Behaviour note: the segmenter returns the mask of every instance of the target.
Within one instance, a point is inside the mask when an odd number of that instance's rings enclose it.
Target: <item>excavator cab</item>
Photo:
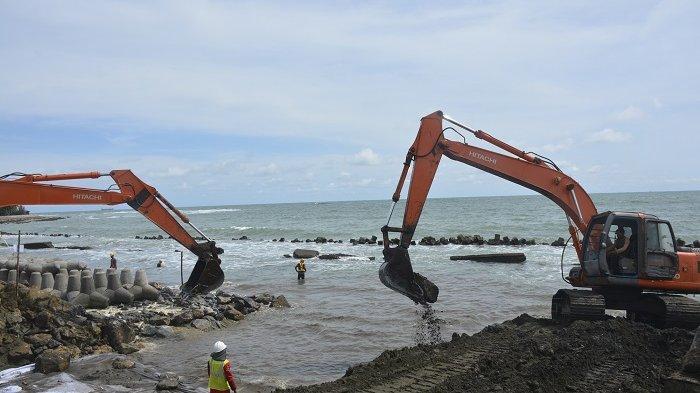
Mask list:
[[[641,213],[607,212],[592,217],[583,241],[583,257],[582,268],[592,284],[600,285],[612,280],[645,278],[652,279],[673,279],[678,270],[678,256],[676,252],[673,231],[668,221],[660,220],[655,216]],[[576,273],[572,271],[571,277]]]

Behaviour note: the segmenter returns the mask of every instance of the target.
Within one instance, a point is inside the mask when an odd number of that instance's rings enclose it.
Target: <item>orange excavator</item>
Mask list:
[[[558,205],[565,213],[571,237],[579,262],[565,278],[562,265],[562,278],[573,287],[590,289],[561,289],[552,297],[551,313],[554,320],[564,322],[580,319],[593,320],[605,318],[605,309],[625,310],[629,318],[661,326],[687,326],[693,328],[700,324],[700,303],[679,294],[700,294],[700,252],[677,246],[671,224],[653,215],[637,212],[598,212],[588,193],[572,178],[566,174],[551,160],[535,153],[522,151],[484,132],[460,123],[438,111],[422,118],[419,131],[407,154],[386,225],[382,227],[384,261],[379,271],[380,280],[386,286],[421,304],[437,302],[439,288],[425,277],[413,271],[408,250],[442,155],[521,185],[542,194]],[[389,222],[401,193],[409,168],[413,162],[413,171],[409,187],[402,227],[390,227]],[[464,131],[510,154],[503,154],[467,144]],[[400,243],[395,247],[390,247],[389,232],[400,232]],[[452,131],[462,136],[462,143],[445,138],[445,131]],[[443,128],[443,120],[451,125]],[[614,234],[614,243],[608,234]]]
[[[125,203],[148,219],[197,256],[198,260],[189,278],[182,288],[183,295],[209,292],[217,288],[223,283],[224,277],[219,256],[224,251],[191,223],[188,217],[174,206],[153,187],[145,183],[129,170],[114,170],[109,173],[92,172],[49,175],[14,173],[0,177],[0,206],[13,205],[116,205]],[[49,184],[45,182],[85,179],[96,179],[109,176],[114,180],[117,190],[112,186],[104,190]],[[173,214],[199,234],[205,241],[200,243],[177,221]]]

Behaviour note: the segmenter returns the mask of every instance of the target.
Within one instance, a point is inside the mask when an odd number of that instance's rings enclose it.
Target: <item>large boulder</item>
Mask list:
[[[274,296],[268,293],[262,293],[254,296],[255,301],[256,301],[263,304],[268,305],[274,300]]]
[[[158,382],[156,386],[156,390],[174,390],[178,389],[179,381],[179,377],[174,373],[169,372],[161,375]]]
[[[184,311],[177,315],[172,318],[172,324],[175,326],[183,326],[188,324],[194,319],[192,311],[188,310],[182,310]]]
[[[14,345],[11,345],[9,350],[7,353],[7,359],[9,363],[18,365],[22,364],[26,364],[30,362],[33,356],[30,344],[23,341],[16,341]]]
[[[291,307],[291,306],[284,295],[280,295],[275,298],[275,299],[270,305],[271,307],[280,308],[287,308]]]
[[[115,359],[112,363],[112,367],[119,370],[122,369],[131,369],[135,367],[135,362],[132,360],[126,357],[122,357]]]
[[[551,246],[557,246],[562,247],[566,245],[566,241],[564,238],[560,237],[557,240],[551,243]]]
[[[60,347],[53,349],[48,349],[42,352],[36,359],[36,371],[46,374],[54,372],[58,372],[65,371],[70,366],[71,353],[64,347]]]
[[[191,325],[197,329],[202,330],[206,330],[211,329],[212,325],[210,321],[206,319],[196,319],[191,322]]]
[[[231,305],[227,305],[223,312],[225,317],[232,320],[239,321],[244,319],[245,315],[240,311]]]
[[[293,253],[293,257],[298,259],[305,258],[311,258],[315,257],[319,255],[319,252],[315,250],[305,249],[295,249]]]
[[[102,332],[104,339],[108,342],[110,346],[116,350],[120,350],[124,344],[132,342],[136,335],[134,328],[129,324],[123,321],[115,319],[113,319],[103,324]]]

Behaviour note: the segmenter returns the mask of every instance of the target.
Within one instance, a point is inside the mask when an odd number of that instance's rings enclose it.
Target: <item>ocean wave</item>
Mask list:
[[[231,226],[230,229],[238,230],[239,231],[243,231],[251,229],[253,229],[253,227],[249,226]]]
[[[219,209],[204,209],[192,210],[184,211],[184,213],[189,214],[208,214],[226,212],[237,212],[242,211],[241,209],[237,208],[223,208]]]

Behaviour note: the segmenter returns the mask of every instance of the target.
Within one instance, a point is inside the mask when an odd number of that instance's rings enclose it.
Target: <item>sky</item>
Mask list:
[[[700,1],[540,1],[253,2],[221,1],[0,1],[0,173],[58,173],[129,168],[176,204],[185,206],[390,198],[422,116],[438,110],[521,148],[550,157],[590,192],[700,190],[697,152],[700,117],[700,44]],[[430,195],[436,197],[527,194],[531,191],[465,165],[443,159]],[[103,180],[68,184],[105,188],[110,184]],[[473,137],[467,143],[487,147]]]

